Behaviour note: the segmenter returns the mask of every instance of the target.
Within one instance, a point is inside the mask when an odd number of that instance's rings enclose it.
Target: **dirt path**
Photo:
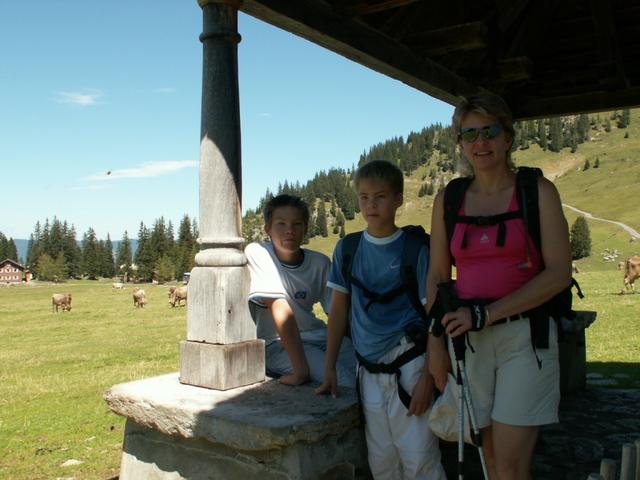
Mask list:
[[[635,239],[640,239],[640,233],[634,229],[625,224],[621,222],[601,218],[593,216],[592,214],[578,209],[570,205],[562,203],[563,207],[568,208],[584,216],[589,219],[606,222],[609,223],[614,224],[624,229],[628,233]]]

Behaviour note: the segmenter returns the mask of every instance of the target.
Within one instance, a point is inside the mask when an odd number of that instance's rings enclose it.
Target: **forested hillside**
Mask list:
[[[564,174],[559,183],[561,191],[568,187],[569,170],[583,169],[587,160],[586,170],[592,168],[592,173],[584,172],[589,176],[604,172],[604,159],[600,159],[597,153],[606,158],[607,169],[613,168],[615,161],[610,153],[631,146],[640,154],[640,130],[636,131],[640,119],[638,111],[626,110],[588,115],[581,115],[517,122],[513,156],[516,164],[538,166],[552,179]],[[358,166],[374,159],[384,159],[395,163],[405,172],[405,203],[398,213],[398,224],[420,224],[429,227],[433,197],[455,174],[460,160],[452,127],[435,124],[403,137],[393,138],[373,146],[360,155]],[[303,184],[284,181],[274,193],[267,190],[256,210],[248,210],[243,220],[243,236],[250,241],[265,238],[261,213],[264,203],[275,194],[284,193],[296,194],[305,199],[312,209],[308,239],[310,247],[330,254],[337,240],[347,233],[364,228],[364,224],[358,215],[357,199],[351,187],[352,170],[331,169],[317,173],[314,178]],[[565,201],[573,201],[577,194],[569,190]],[[584,176],[576,182],[586,180],[588,176]]]

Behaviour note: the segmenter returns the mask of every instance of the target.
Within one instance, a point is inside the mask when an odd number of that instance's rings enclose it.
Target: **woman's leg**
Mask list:
[[[498,480],[529,480],[531,463],[539,428],[536,426],[514,426],[494,421],[492,425],[492,441],[496,472]]]

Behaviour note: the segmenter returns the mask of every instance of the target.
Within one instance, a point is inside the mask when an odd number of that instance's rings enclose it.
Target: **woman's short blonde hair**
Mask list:
[[[515,132],[511,110],[506,102],[498,95],[488,92],[484,92],[464,99],[459,103],[454,112],[452,119],[452,126],[457,139],[461,131],[461,126],[464,116],[472,112],[496,118],[512,141],[515,137]],[[472,174],[473,172],[471,165],[468,160],[462,155],[457,166],[458,170],[461,174]],[[516,169],[511,156],[510,149],[506,154],[507,165],[511,169]]]

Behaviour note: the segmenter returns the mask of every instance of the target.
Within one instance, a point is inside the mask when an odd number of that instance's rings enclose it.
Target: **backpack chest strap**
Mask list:
[[[472,216],[460,215],[455,217],[455,223],[460,223],[465,225],[465,229],[463,233],[463,237],[461,241],[461,248],[466,248],[468,243],[466,227],[468,225],[472,225],[480,227],[486,227],[498,224],[498,232],[496,240],[496,246],[503,247],[506,239],[506,227],[504,222],[513,219],[522,218],[522,212],[519,210],[515,210],[495,215],[487,216]]]

